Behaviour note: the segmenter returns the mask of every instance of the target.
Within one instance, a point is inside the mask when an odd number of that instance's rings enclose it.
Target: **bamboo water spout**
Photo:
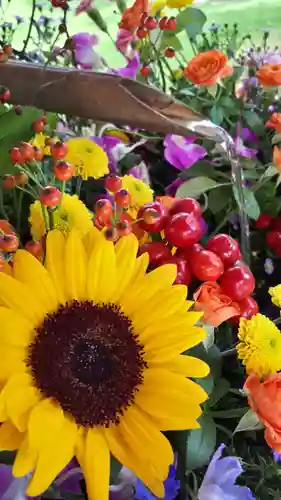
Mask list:
[[[249,226],[245,208],[243,172],[236,153],[234,143],[230,135],[223,129],[168,95],[155,88],[128,78],[123,78],[118,75],[73,69],[50,67],[42,67],[37,65],[15,61],[0,65],[0,84],[9,88],[12,94],[12,102],[23,105],[31,106],[72,116],[76,116],[119,125],[127,125],[154,132],[165,134],[175,134],[185,136],[198,136],[202,138],[207,138],[221,144],[225,154],[231,165],[232,179],[237,191],[237,198],[240,217],[241,235],[241,245],[245,260],[249,262]]]

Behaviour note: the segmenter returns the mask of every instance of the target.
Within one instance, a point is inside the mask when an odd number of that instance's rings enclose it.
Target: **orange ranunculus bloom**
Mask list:
[[[281,113],[273,113],[265,125],[268,127],[270,127],[281,133]]]
[[[184,70],[185,77],[192,81],[192,83],[205,86],[210,86],[216,84],[217,79],[226,77],[231,76],[233,69],[231,65],[229,64],[227,56],[218,50],[209,50],[211,51],[203,52],[199,53],[192,58]]]
[[[273,162],[277,170],[281,173],[281,150],[276,146],[275,145],[273,152]]]
[[[0,232],[2,231],[6,234],[15,234],[15,230],[11,224],[5,219],[1,219],[3,220],[0,220]]]
[[[219,285],[215,282],[205,282],[197,289],[193,296],[195,303],[194,307],[196,311],[204,312],[203,321],[214,326],[214,327],[218,327],[220,324],[234,316],[238,316],[240,313],[240,309],[238,304],[234,302],[227,296],[223,294]]]
[[[257,71],[256,75],[260,84],[265,87],[272,87],[281,85],[281,64],[265,64]]]
[[[135,0],[134,4],[130,7],[126,9],[123,13],[121,21],[118,28],[126,30],[130,32],[134,32],[138,28],[140,24],[142,13],[150,11],[150,0]]]
[[[252,409],[257,415],[260,420],[266,427],[265,434],[265,440],[272,449],[281,454],[281,373],[268,377],[263,383],[256,374],[250,374],[245,383],[244,388],[247,393],[249,403]]]

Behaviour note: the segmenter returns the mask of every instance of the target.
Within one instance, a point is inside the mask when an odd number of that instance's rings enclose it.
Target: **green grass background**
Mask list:
[[[260,42],[262,38],[262,29],[270,29],[270,43],[272,46],[281,45],[281,0],[210,0],[205,3],[194,6],[201,8],[206,15],[208,20],[205,27],[206,28],[213,22],[224,24],[237,22],[242,33],[244,34],[251,33],[253,38],[256,43]],[[121,64],[125,60],[116,51],[112,42],[109,38],[98,30],[86,14],[82,14],[76,18],[71,12],[69,15],[69,25],[70,35],[82,31],[87,31],[93,33],[98,34],[100,38],[100,46],[99,50],[105,57],[109,64],[115,66]],[[31,0],[12,0],[8,5],[8,0],[3,0],[3,5],[8,7],[5,12],[5,20],[11,20],[15,14],[21,15],[25,18],[25,22],[20,28],[16,34],[15,41],[15,46],[20,47],[28,29],[28,19],[30,15],[32,4]],[[95,6],[99,8],[108,26],[109,30],[113,37],[116,33],[119,16],[116,12],[115,3],[107,0],[95,0]],[[185,46],[185,53],[187,60],[190,56],[190,49],[188,41]],[[57,9],[57,17],[61,9]]]

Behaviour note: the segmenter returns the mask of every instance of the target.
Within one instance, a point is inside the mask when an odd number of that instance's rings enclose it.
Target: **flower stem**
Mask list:
[[[32,10],[29,25],[27,36],[24,42],[24,44],[22,50],[22,52],[23,56],[26,51],[29,41],[31,37],[31,34],[34,21],[34,17],[36,8],[36,0],[32,0]]]
[[[22,189],[19,193],[18,200],[17,211],[17,215],[16,230],[18,234],[20,230],[21,214],[22,204],[23,196],[23,192]]]
[[[0,191],[0,212],[3,214],[4,218],[8,220],[8,216],[5,209],[3,197],[3,190],[1,186]]]

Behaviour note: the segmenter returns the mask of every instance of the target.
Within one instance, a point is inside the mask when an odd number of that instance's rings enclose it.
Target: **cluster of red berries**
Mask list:
[[[278,257],[281,257],[281,217],[274,218],[273,216],[266,214],[261,214],[259,218],[255,223],[255,227],[258,229],[268,230],[266,235],[266,239],[268,247],[274,251]]]
[[[14,228],[7,220],[3,219],[4,220],[0,220],[0,272],[4,269],[5,264],[8,263],[12,266],[13,264],[13,253],[18,249],[19,245],[19,240],[17,236],[16,232]],[[41,259],[43,254],[43,247],[42,242],[33,240],[26,243],[25,248],[28,251],[38,259]]]
[[[254,299],[250,296],[255,289],[255,280],[253,275],[241,258],[239,243],[226,234],[219,234],[210,239],[205,248],[200,244],[201,234],[200,220],[202,216],[201,208],[198,202],[191,198],[175,199],[170,209],[158,201],[144,205],[140,210],[138,216],[140,228],[150,233],[164,233],[164,241],[155,241],[146,243],[140,246],[140,254],[148,252],[151,266],[156,267],[169,263],[177,264],[177,276],[174,284],[189,285],[193,279],[201,281],[219,281],[222,292],[234,302],[238,303],[242,316],[249,317],[258,312],[258,306]]]
[[[54,8],[57,8],[68,9],[69,5],[68,6],[68,1],[66,0],[51,0],[51,3]]]
[[[145,12],[141,15],[140,25],[137,30],[136,35],[139,39],[143,39],[148,36],[148,32],[158,28],[163,31],[175,31],[177,26],[177,22],[175,17],[166,17],[168,16],[163,17],[159,20],[155,18],[150,16]]]

